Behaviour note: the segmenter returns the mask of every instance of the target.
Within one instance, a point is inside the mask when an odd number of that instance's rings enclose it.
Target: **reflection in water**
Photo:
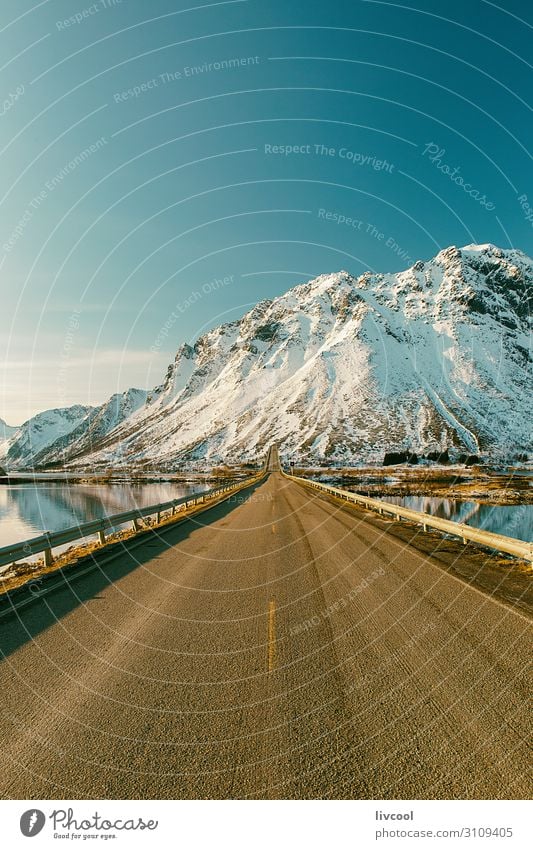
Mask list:
[[[380,496],[381,500],[442,518],[463,523],[495,533],[504,535],[529,542],[533,540],[533,505],[528,504],[507,506],[485,504],[434,497],[410,496]]]
[[[0,547],[25,540],[46,531],[57,531],[109,515],[182,497],[193,491],[199,491],[206,488],[203,484],[186,485],[170,483],[75,484],[58,481],[0,486]],[[382,500],[454,521],[462,522],[494,532],[527,541],[533,541],[533,505],[497,506],[433,497],[405,496],[381,496]]]
[[[110,515],[171,500],[207,488],[202,484],[187,485],[168,483],[155,483],[91,485],[66,483],[59,482],[34,483],[0,486],[0,548],[38,535],[44,531],[57,531]]]

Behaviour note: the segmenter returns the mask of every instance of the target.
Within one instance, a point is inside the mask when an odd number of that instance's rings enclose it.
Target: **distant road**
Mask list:
[[[273,444],[269,449],[267,460],[266,467],[268,471],[280,471],[280,461],[278,449],[277,445]]]
[[[274,472],[265,482],[137,547],[64,588],[34,601],[16,616],[0,617],[0,683],[2,698],[0,795],[5,798],[522,798],[531,795],[528,767],[530,727],[527,712],[530,620],[456,578],[430,558],[385,531],[376,520],[338,506]],[[278,460],[271,453],[268,467],[276,468]]]

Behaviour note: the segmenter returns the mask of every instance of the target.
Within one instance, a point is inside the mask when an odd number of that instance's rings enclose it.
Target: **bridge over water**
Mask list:
[[[269,451],[264,478],[197,515],[149,534],[140,545],[126,542],[112,558],[101,557],[75,580],[64,580],[0,618],[0,683],[2,698],[0,794],[5,798],[522,798],[532,793],[527,774],[529,725],[526,712],[529,617],[457,577],[439,552],[417,544],[417,530],[399,532],[397,523],[309,489],[281,474],[276,447]]]

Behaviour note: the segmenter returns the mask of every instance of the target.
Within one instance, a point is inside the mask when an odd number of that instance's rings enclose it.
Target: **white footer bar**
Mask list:
[[[311,849],[385,847],[435,847],[502,847],[517,849],[531,845],[531,804],[523,801],[224,801],[17,801],[0,801],[3,841],[5,847],[31,846],[35,848],[66,845],[133,847],[184,847],[194,849],[286,849]]]

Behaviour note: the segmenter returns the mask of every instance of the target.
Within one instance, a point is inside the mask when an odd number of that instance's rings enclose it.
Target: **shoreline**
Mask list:
[[[533,503],[533,469],[526,467],[512,467],[505,471],[481,466],[470,467],[447,465],[427,467],[423,466],[397,465],[397,466],[329,468],[325,467],[294,467],[294,474],[301,477],[323,481],[370,497],[391,496],[405,497],[410,496],[443,498],[460,501],[475,501],[481,504],[514,506]],[[49,471],[27,472],[22,471],[0,476],[0,485],[40,484],[57,482],[79,485],[145,485],[151,483],[193,485],[198,482],[217,483],[223,480],[244,478],[253,473],[251,469],[241,467],[233,470],[168,472],[131,472],[107,470],[101,473],[89,473]]]
[[[523,468],[510,470],[506,472],[478,467],[447,466],[433,467],[388,466],[376,468],[329,470],[302,469],[294,472],[302,476],[333,484],[369,497],[392,496],[406,497],[411,496],[442,498],[459,501],[473,501],[483,504],[506,506],[518,506],[533,503],[533,471]]]

